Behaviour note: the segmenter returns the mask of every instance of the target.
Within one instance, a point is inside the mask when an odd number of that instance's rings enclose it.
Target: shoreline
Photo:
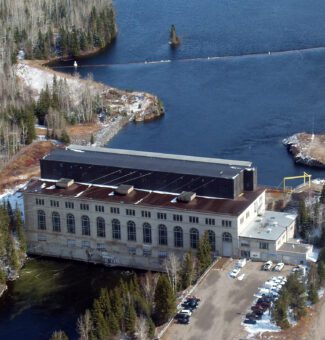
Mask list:
[[[304,132],[300,132],[302,133],[297,133],[287,138],[283,139],[282,143],[285,145],[288,151],[293,157],[295,163],[317,168],[325,168],[325,134],[311,134]]]
[[[54,70],[45,65],[43,60],[27,60],[19,63],[15,66],[16,74],[21,80],[33,93],[34,100],[37,100],[40,93],[47,85],[51,87],[55,75],[58,80],[62,79],[67,81],[69,88],[71,98],[77,104],[80,100],[80,92],[86,88],[90,90],[93,96],[100,96],[104,103],[104,106],[109,108],[110,113],[103,123],[97,117],[95,124],[95,131],[83,131],[81,138],[72,138],[71,142],[82,145],[89,144],[90,136],[94,135],[96,146],[105,146],[128,122],[144,122],[157,119],[164,115],[164,109],[158,97],[150,93],[138,91],[130,92],[107,85],[102,83],[80,78]],[[68,125],[68,129],[76,126]],[[84,123],[80,123],[81,130]]]

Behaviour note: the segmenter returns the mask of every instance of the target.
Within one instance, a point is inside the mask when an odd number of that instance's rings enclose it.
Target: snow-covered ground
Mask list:
[[[24,218],[24,209],[22,193],[18,191],[26,186],[26,183],[24,183],[12,189],[5,190],[5,192],[1,195],[0,196],[0,203],[6,202],[9,201],[13,209],[15,209],[16,205],[18,205],[22,215],[23,220]]]
[[[318,291],[318,296],[320,300],[324,295],[325,293],[325,289],[324,288],[320,288]]]
[[[281,331],[281,328],[273,323],[271,319],[271,315],[268,311],[263,314],[263,315],[261,320],[257,320],[257,323],[253,325],[251,324],[246,324],[242,323],[245,329],[249,334],[248,338],[252,338],[256,335],[260,333],[271,332],[277,332]]]
[[[313,247],[312,251],[309,252],[307,256],[307,260],[313,262],[315,262],[316,264],[320,251],[320,249],[315,247]]]

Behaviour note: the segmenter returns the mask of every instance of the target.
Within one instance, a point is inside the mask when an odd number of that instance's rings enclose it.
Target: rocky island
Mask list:
[[[292,154],[296,163],[301,164],[308,165],[308,166],[325,168],[325,134],[318,134],[318,135],[301,132],[293,135],[283,140],[283,144],[287,147],[288,151]]]

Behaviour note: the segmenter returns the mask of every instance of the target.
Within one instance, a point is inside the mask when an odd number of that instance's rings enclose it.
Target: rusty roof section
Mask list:
[[[32,179],[23,192],[27,193],[44,195],[56,197],[63,197],[76,199],[100,201],[107,203],[112,203],[136,205],[159,208],[163,208],[204,213],[222,214],[229,215],[238,216],[266,189],[260,188],[254,191],[247,192],[235,199],[224,199],[204,197],[198,196],[190,202],[186,203],[177,201],[177,194],[150,191],[135,189],[128,195],[120,195],[115,192],[115,187],[77,183],[73,183],[69,188],[57,188],[54,181],[36,179]]]

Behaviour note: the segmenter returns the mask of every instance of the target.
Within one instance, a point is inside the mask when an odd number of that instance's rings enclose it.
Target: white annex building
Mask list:
[[[190,250],[196,250],[200,236],[207,232],[214,256],[242,257],[260,260],[271,260],[294,264],[305,263],[310,248],[294,242],[296,216],[279,212],[265,211],[265,189],[257,187],[257,172],[250,162],[237,161],[102,148],[71,146],[65,149],[56,149],[41,160],[41,178],[31,180],[23,192],[29,253],[114,265],[155,270],[161,270],[164,259],[172,252],[181,257]]]

